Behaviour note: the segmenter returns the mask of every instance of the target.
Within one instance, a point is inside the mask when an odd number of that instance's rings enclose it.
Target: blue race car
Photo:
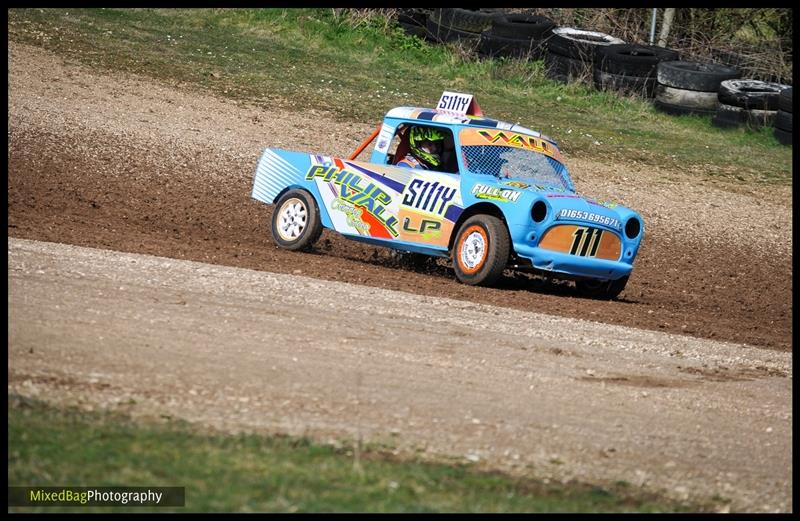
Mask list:
[[[309,249],[319,237],[324,226],[352,239],[413,254],[451,258],[457,279],[469,285],[492,285],[506,269],[522,270],[556,278],[574,280],[577,289],[595,297],[613,299],[625,288],[645,230],[639,213],[615,203],[599,202],[577,194],[555,141],[521,126],[485,118],[472,95],[444,92],[435,109],[400,107],[389,110],[380,126],[346,159],[271,148],[264,149],[255,173],[252,198],[275,206],[270,229],[276,245],[289,250]],[[370,161],[357,161],[358,155],[377,138]]]

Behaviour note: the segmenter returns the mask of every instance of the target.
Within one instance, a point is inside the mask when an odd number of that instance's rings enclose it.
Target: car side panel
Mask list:
[[[320,208],[323,225],[345,235],[372,243],[420,252],[439,253],[446,251],[454,225],[463,208],[458,175],[346,160],[334,157],[299,153],[277,149],[265,149],[257,166],[252,195],[257,200],[271,205],[284,190],[293,187],[304,188],[313,194]]]

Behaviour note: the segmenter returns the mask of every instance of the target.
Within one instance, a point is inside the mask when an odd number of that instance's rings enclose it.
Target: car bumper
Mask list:
[[[562,253],[522,244],[515,244],[514,249],[519,257],[529,260],[534,268],[544,271],[578,277],[587,277],[608,280],[616,280],[631,273],[633,266],[625,262],[583,257]]]

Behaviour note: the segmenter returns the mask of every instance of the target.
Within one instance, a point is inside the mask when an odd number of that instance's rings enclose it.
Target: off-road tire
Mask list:
[[[624,289],[630,276],[625,276],[619,279],[610,281],[588,280],[579,280],[575,282],[576,289],[581,294],[588,297],[604,300],[610,300],[615,299]]]
[[[309,192],[299,189],[293,189],[288,191],[279,198],[273,210],[271,222],[271,231],[274,242],[281,248],[289,250],[309,250],[319,238],[322,232],[322,226],[318,206],[313,196]]]
[[[459,229],[454,242],[451,254],[455,273],[458,280],[465,284],[487,286],[493,284],[501,275],[507,264],[509,258],[511,245],[510,237],[506,226],[499,218],[484,214],[478,214],[466,219]]]

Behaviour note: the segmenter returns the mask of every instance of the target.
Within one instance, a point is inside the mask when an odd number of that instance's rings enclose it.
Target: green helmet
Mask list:
[[[431,141],[433,142],[442,141],[442,146],[446,135],[441,131],[435,128],[429,127],[415,126],[410,129],[409,136],[409,145],[411,150],[417,158],[422,160],[431,166],[435,167],[441,165],[441,158],[439,153],[432,153],[421,148],[421,142],[426,141]]]

